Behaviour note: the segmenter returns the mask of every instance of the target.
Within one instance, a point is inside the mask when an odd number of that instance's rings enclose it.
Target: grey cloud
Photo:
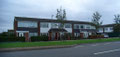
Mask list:
[[[103,24],[108,24],[113,23],[114,14],[119,14],[120,12],[120,6],[119,8],[120,4],[120,0],[0,0],[0,32],[2,31],[6,31],[8,29],[13,29],[13,24],[14,16],[32,17],[41,18],[51,18],[51,16],[53,13],[55,17],[56,11],[56,9],[61,7],[59,6],[62,6],[65,10],[66,8],[67,15],[67,19],[72,20],[87,21],[91,21],[92,17],[92,14],[96,11],[98,11],[102,16],[101,20],[105,23]]]

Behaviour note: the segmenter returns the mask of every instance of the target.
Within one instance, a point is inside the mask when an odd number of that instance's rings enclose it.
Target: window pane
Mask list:
[[[38,36],[38,34],[36,33],[29,33],[30,38],[32,36]]]
[[[75,29],[79,29],[79,25],[77,24],[75,24],[74,27]]]
[[[32,27],[30,28],[34,27],[37,27],[37,22],[27,21],[18,21],[18,27]]]
[[[57,23],[51,23],[51,28],[57,28],[58,24],[57,26]]]
[[[65,24],[65,28],[71,28],[71,24]]]
[[[82,29],[85,27],[82,25],[79,27]]]
[[[44,28],[48,28],[48,23],[40,23],[40,27]]]

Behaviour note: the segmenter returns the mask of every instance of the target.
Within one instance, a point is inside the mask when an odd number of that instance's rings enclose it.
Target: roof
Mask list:
[[[116,24],[107,24],[106,25],[102,25],[99,27],[112,27]]]
[[[10,29],[12,30],[8,30],[8,32],[14,32],[14,30]]]
[[[52,19],[40,18],[34,18],[22,17],[15,17],[15,20],[18,21],[34,21],[47,22],[60,22],[58,20]],[[92,23],[91,22],[81,21],[74,21],[70,20],[66,20],[63,22],[68,23],[81,24],[87,24],[96,25]]]
[[[64,29],[53,28],[48,31],[50,32],[68,32]]]

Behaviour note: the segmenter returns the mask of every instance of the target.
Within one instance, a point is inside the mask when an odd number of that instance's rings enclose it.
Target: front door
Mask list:
[[[55,33],[52,33],[51,36],[51,40],[55,40]]]

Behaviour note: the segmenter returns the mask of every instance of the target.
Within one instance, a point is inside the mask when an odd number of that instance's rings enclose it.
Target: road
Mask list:
[[[36,50],[22,51],[7,52],[2,52],[0,53],[0,57],[120,57],[120,41],[115,41],[117,42],[107,42],[101,43],[87,44],[83,44],[73,47],[68,48],[64,48],[50,49],[40,50]]]

